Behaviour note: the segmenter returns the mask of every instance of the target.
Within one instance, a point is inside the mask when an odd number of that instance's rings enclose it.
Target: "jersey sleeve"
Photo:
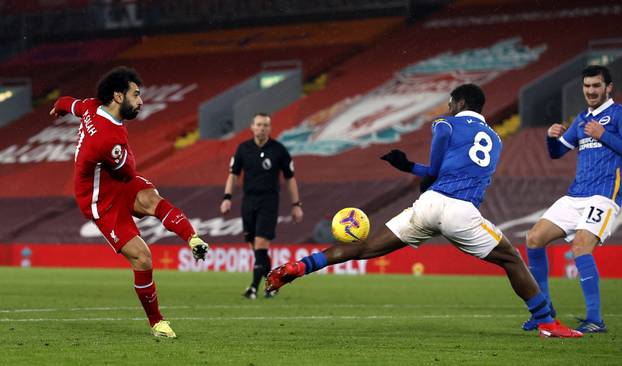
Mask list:
[[[58,98],[54,105],[55,110],[60,114],[65,114],[70,113],[77,117],[81,117],[88,108],[94,105],[99,104],[96,99],[92,98],[85,99],[81,100],[70,96],[65,96]]]
[[[294,177],[294,164],[290,154],[289,153],[287,149],[283,146],[282,147],[283,153],[283,157],[280,162],[280,169],[282,170],[284,178],[287,179]]]
[[[449,128],[450,131],[454,130],[453,129],[449,120],[445,117],[439,117],[432,121],[432,132],[434,133],[437,128],[438,127],[442,127],[440,126],[444,125]]]
[[[435,177],[438,175],[447,146],[452,132],[453,132],[453,128],[447,118],[439,117],[432,121],[432,140],[430,152],[430,166],[415,163],[411,171],[414,175],[422,177],[431,176]],[[423,188],[421,192],[426,191]]]
[[[573,122],[566,132],[559,138],[559,142],[560,142],[569,149],[575,149],[578,144],[578,128],[585,125],[583,120],[579,114]]]
[[[240,175],[243,168],[243,162],[241,149],[242,145],[239,145],[234,155],[231,159],[230,164],[230,173],[234,175],[238,176]]]
[[[618,109],[618,113],[614,115],[614,121],[616,128],[616,132],[605,130],[602,136],[601,135],[600,141],[619,155],[622,155],[622,143],[621,114]]]
[[[133,153],[129,147],[127,142],[119,138],[107,138],[100,147],[100,153],[101,161],[114,177],[124,181],[131,179],[136,175],[136,165]]]
[[[427,174],[433,176],[438,176],[443,160],[446,151],[453,131],[453,128],[447,120],[443,119],[436,119],[433,124],[433,133],[430,154],[430,165]]]

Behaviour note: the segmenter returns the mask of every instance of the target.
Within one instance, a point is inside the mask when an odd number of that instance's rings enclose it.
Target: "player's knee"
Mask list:
[[[599,242],[599,238],[589,232],[582,230],[578,230],[576,234],[574,239],[571,244],[571,250],[575,258],[579,256],[592,253],[592,252],[595,247]]]
[[[258,236],[257,235],[254,239],[254,248],[257,249],[268,249],[271,241],[266,238]]]
[[[148,189],[139,192],[137,196],[137,200],[143,211],[153,214],[155,213],[156,208],[158,204],[163,198],[159,195],[155,189]]]
[[[522,259],[517,249],[511,244],[507,238],[503,237],[496,247],[485,257],[481,259],[491,262],[500,266],[507,270],[511,269],[513,265],[514,266],[521,263]]]
[[[532,249],[544,247],[546,243],[545,244],[541,234],[536,230],[532,228],[528,232],[526,238],[526,243],[527,247]]]
[[[353,256],[354,254],[355,259],[369,259],[384,255],[384,250],[377,245],[372,245],[367,241],[362,242],[356,243],[352,246],[354,246],[354,251]]]
[[[593,247],[594,246],[585,243],[579,242],[577,242],[575,238],[571,246],[571,250],[573,254],[574,258],[578,257],[583,255],[592,253]]]

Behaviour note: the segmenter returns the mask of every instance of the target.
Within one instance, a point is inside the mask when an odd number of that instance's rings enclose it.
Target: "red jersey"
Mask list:
[[[124,188],[125,184],[136,175],[135,168],[135,159],[128,142],[128,132],[122,121],[117,120],[105,110],[97,99],[88,99],[80,100],[70,97],[61,97],[55,104],[56,111],[61,113],[66,112],[73,114],[81,119],[75,153],[74,189],[77,202],[81,211],[87,218],[97,220],[107,211],[111,208],[114,200]]]

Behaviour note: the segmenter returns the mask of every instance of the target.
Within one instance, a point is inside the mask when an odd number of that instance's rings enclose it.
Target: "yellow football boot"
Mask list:
[[[177,337],[175,333],[170,326],[170,322],[163,320],[161,320],[152,327],[152,332],[155,337],[173,338]]]
[[[209,249],[209,245],[205,242],[196,234],[189,239],[189,246],[191,247],[193,256],[195,260],[205,260],[205,257]]]

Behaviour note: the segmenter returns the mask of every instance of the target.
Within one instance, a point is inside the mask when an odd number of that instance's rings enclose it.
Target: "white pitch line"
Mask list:
[[[315,315],[307,316],[260,316],[254,317],[250,316],[234,317],[167,317],[166,320],[176,320],[181,321],[185,320],[192,321],[255,321],[278,320],[377,320],[400,319],[427,319],[450,318],[489,318],[493,317],[492,315],[478,314],[473,314],[469,315],[422,315],[400,316],[383,315],[361,316],[336,316],[332,315],[320,316]],[[19,319],[0,318],[0,322],[43,322],[47,321],[60,322],[115,321],[145,321],[144,317],[138,318],[134,317],[130,318],[122,318],[102,317],[100,318],[41,318]],[[501,317],[517,317],[520,315],[505,315]],[[526,316],[522,313],[521,317]]]
[[[304,308],[319,308],[323,309],[334,308],[375,308],[398,309],[402,308],[415,309],[421,308],[422,309],[430,308],[441,309],[489,309],[524,309],[524,306],[518,305],[514,306],[510,305],[489,306],[473,305],[455,305],[449,304],[445,305],[431,304],[298,304],[294,305],[288,304],[277,304],[271,303],[268,308],[283,308],[287,309]],[[143,308],[136,306],[127,306],[123,307],[85,307],[63,308],[35,308],[13,309],[0,309],[0,313],[19,313],[42,312],[76,312],[132,310],[138,310]],[[184,306],[160,306],[161,309],[255,309],[264,308],[268,306],[267,304],[260,305],[256,304],[235,305],[227,304],[214,304],[210,305]],[[569,307],[573,309],[578,309],[581,307]]]
[[[0,309],[0,313],[17,313],[40,312],[62,312],[66,311],[68,312],[91,311],[107,311],[128,310],[132,310],[141,309],[140,307],[134,306],[128,306],[126,307],[95,307],[73,308],[46,308],[6,309]],[[189,309],[194,307],[188,306],[160,306],[160,309]]]
[[[254,317],[250,316],[236,317],[167,317],[167,320],[180,321],[256,321],[279,320],[388,320],[411,319],[440,319],[465,318],[474,319],[481,318],[485,319],[502,318],[524,318],[526,314],[432,314],[430,315],[411,315],[403,316],[381,315],[357,316],[337,316],[333,315],[319,316],[315,315],[305,316],[260,316]],[[75,322],[106,321],[145,321],[145,317],[130,317],[126,318],[118,317],[100,317],[96,318],[28,318],[20,319],[0,318],[0,322]],[[621,317],[622,314],[604,314],[604,317]]]

